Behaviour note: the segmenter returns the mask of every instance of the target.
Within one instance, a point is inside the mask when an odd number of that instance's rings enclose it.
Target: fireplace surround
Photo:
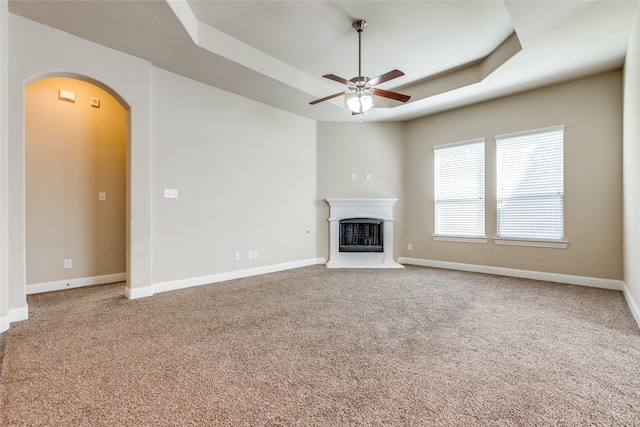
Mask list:
[[[394,226],[393,207],[398,199],[325,199],[330,206],[329,231],[329,260],[326,264],[326,268],[405,268],[394,260],[393,249],[394,235],[393,230]],[[341,236],[341,231],[351,234]]]

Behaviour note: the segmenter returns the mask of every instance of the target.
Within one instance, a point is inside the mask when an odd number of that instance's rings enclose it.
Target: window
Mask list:
[[[564,237],[564,197],[563,144],[564,126],[549,128],[496,137],[497,167],[497,229],[498,237],[496,243],[511,244],[500,239],[555,241],[561,242]]]
[[[435,240],[439,236],[466,238],[484,238],[485,234],[484,151],[484,138],[471,141],[434,147],[435,216]]]

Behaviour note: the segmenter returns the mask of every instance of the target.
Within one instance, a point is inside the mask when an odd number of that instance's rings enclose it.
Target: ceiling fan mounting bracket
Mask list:
[[[352,27],[359,33],[363,32],[367,25],[367,23],[365,20],[359,19],[352,23]]]

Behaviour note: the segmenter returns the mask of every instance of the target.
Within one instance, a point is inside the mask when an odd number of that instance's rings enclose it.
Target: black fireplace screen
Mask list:
[[[339,252],[383,252],[383,220],[367,218],[353,218],[339,221]]]

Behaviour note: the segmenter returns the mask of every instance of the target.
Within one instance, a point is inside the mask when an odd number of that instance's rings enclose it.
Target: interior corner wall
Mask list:
[[[412,258],[617,280],[622,280],[622,71],[617,70],[418,119],[407,123],[405,210],[404,244],[412,243],[413,251],[404,250],[400,255]],[[565,238],[569,243],[565,249],[496,245],[493,240],[497,232],[495,136],[515,132],[554,126],[565,125]],[[485,137],[486,234],[489,239],[487,244],[434,241],[433,146],[469,140]]]
[[[329,207],[326,198],[399,198],[393,210],[396,221],[394,225],[394,236],[402,236],[405,200],[404,187],[404,124],[396,122],[384,122],[368,123],[365,116],[363,123],[358,123],[356,118],[353,122],[320,122],[317,126],[318,197],[316,205],[317,215],[318,244],[317,249],[318,256],[328,259],[329,253]],[[394,253],[400,253],[401,238],[395,238]],[[369,173],[371,180],[365,179]]]
[[[640,119],[640,7],[636,14],[635,22],[632,28],[624,70],[624,160],[623,168],[624,178],[624,281],[636,306],[640,308]],[[640,324],[640,319],[636,319]]]
[[[128,287],[148,286],[150,282],[150,178],[149,95],[150,63],[139,59],[40,24],[10,13],[8,17],[9,37],[9,70],[7,98],[10,109],[8,113],[9,130],[6,145],[1,148],[8,151],[7,187],[2,186],[3,209],[8,209],[8,234],[1,237],[8,247],[8,269],[7,273],[9,310],[26,308],[25,231],[25,203],[24,90],[26,85],[43,77],[53,76],[86,77],[115,92],[129,109],[129,140],[127,157],[129,216],[126,221],[129,244],[127,255],[127,273]]]
[[[157,68],[152,68],[152,154],[153,268],[152,277],[155,284],[213,275],[220,273],[315,259],[315,197],[316,177],[315,122]],[[164,198],[164,189],[178,190],[178,198]]]

